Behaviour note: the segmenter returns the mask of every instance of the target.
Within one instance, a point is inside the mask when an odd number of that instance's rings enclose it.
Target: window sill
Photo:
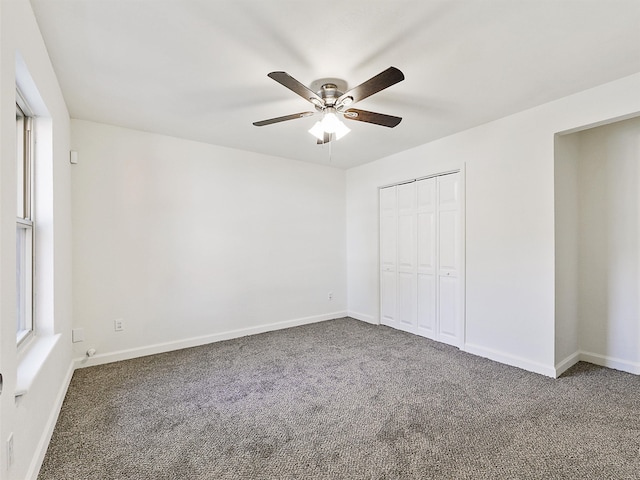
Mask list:
[[[62,334],[34,338],[30,344],[25,347],[25,351],[21,354],[18,364],[15,397],[21,397],[29,391],[42,368],[46,363],[49,356],[54,349]]]

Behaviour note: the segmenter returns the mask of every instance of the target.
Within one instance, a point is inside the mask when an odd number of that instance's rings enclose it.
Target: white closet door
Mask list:
[[[436,240],[436,210],[437,206],[436,189],[436,178],[430,178],[416,182],[417,196],[417,325],[418,333],[429,338],[436,338]]]
[[[416,262],[417,252],[416,241],[417,237],[416,224],[416,186],[415,182],[397,186],[398,223],[397,230],[397,301],[397,327],[401,329],[415,333],[417,328],[417,290],[416,281],[417,267]]]
[[[462,346],[464,333],[462,233],[461,186],[461,173],[454,173],[380,189],[380,277],[381,323],[456,346]]]
[[[437,338],[443,342],[458,346],[462,345],[461,274],[460,270],[461,260],[460,185],[460,174],[451,174],[437,177],[438,217],[437,221],[438,239],[438,299],[437,303],[438,331]]]
[[[397,291],[396,283],[397,267],[396,263],[397,255],[397,187],[391,187],[380,189],[380,248],[381,256],[380,265],[381,271],[380,275],[381,311],[381,323],[388,326],[396,327]]]

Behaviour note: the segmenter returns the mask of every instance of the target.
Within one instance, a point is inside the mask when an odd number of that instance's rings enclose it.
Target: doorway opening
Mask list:
[[[556,371],[560,374],[574,364],[581,360],[640,375],[640,116],[565,135],[557,135],[555,143],[555,229],[556,263],[556,322],[555,339]]]

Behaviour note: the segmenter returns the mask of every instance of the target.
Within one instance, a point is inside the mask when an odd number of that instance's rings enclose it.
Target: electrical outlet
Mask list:
[[[124,320],[122,319],[118,319],[114,320],[114,329],[116,332],[125,330],[124,329]]]
[[[7,441],[7,466],[10,467],[14,462],[14,448],[13,433],[11,433],[8,438]]]
[[[333,298],[333,292],[328,292],[328,297],[327,297],[330,302]]]

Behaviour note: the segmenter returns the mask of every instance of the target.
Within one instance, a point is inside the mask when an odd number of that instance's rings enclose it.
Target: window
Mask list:
[[[33,314],[34,240],[33,205],[33,163],[32,118],[31,111],[18,92],[16,107],[16,140],[17,162],[17,211],[16,234],[16,320],[16,328],[17,344],[22,343],[34,330]]]

